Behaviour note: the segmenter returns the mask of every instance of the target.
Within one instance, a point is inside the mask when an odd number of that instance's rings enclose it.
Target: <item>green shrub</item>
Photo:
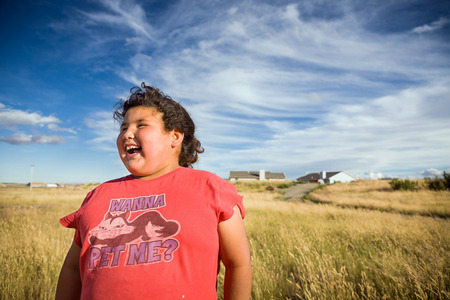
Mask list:
[[[443,178],[440,178],[436,176],[434,179],[428,178],[425,179],[426,184],[429,189],[432,190],[438,191],[443,190],[450,190],[450,174],[444,171],[443,176]]]
[[[446,190],[447,188],[443,179],[442,179],[435,177],[434,179],[426,178],[425,180],[427,187],[431,190],[439,191],[440,190]]]
[[[269,191],[274,191],[275,188],[272,186],[270,185],[266,187],[266,190]]]
[[[393,190],[406,190],[413,191],[417,189],[418,187],[418,182],[413,180],[405,179],[407,180],[398,179],[394,179],[389,182],[389,183]]]
[[[295,185],[297,183],[293,182],[288,182],[286,183],[282,183],[277,185],[277,188],[282,189],[288,188]]]

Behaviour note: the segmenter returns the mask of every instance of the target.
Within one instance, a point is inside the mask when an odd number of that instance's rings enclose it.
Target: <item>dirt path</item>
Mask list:
[[[318,183],[308,183],[304,184],[298,184],[289,188],[281,190],[286,193],[284,195],[280,197],[280,199],[290,201],[299,201],[314,188],[318,186]]]

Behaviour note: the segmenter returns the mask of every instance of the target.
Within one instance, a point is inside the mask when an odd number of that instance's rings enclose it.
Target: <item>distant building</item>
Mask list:
[[[38,182],[31,182],[33,183],[28,183],[27,186],[30,186],[31,184],[31,187],[46,187],[47,184],[46,183]]]
[[[31,185],[31,187],[41,187],[54,188],[59,187],[62,185],[55,183],[48,183],[36,182],[32,182]],[[27,186],[30,186],[30,183],[28,183]]]
[[[286,177],[284,173],[273,173],[268,171],[262,170],[258,171],[230,171],[229,181],[255,181],[257,180],[262,181],[285,181]]]
[[[356,181],[356,178],[342,171],[334,172],[329,172],[324,171],[316,173],[311,173],[301,177],[297,178],[297,181],[311,182],[315,182],[331,184],[337,182],[341,182],[345,183],[347,182]]]

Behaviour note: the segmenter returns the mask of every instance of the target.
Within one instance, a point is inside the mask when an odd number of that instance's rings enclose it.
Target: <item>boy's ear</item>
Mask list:
[[[171,132],[172,138],[172,142],[171,144],[172,148],[176,148],[178,146],[182,144],[184,137],[184,133],[180,130],[176,128]]]

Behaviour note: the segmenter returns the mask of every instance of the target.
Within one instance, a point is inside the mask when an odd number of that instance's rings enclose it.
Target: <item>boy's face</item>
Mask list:
[[[142,106],[136,106],[128,110],[121,125],[120,132],[117,138],[117,146],[120,157],[125,166],[131,174],[140,179],[149,179],[161,176],[179,167],[178,162],[179,151],[175,149],[178,144],[175,143],[178,133],[174,130],[169,132],[165,131],[161,113],[154,108]]]

